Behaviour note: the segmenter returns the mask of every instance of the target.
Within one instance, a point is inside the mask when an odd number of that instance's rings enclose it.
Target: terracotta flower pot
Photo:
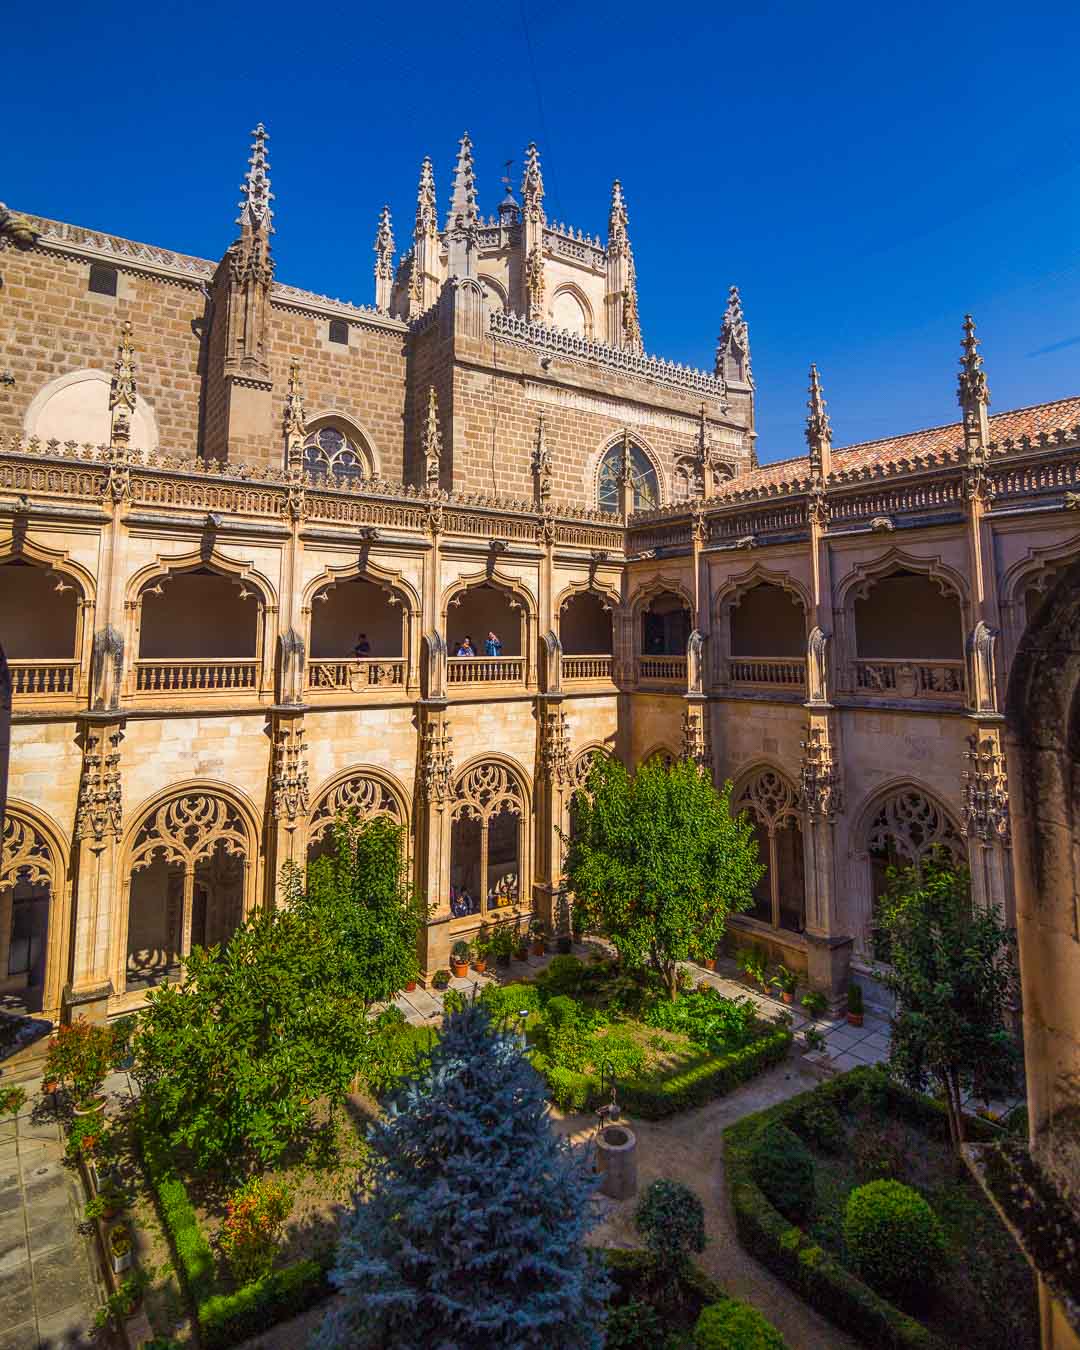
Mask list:
[[[487,963],[486,958],[477,958],[473,963],[474,970],[478,973],[483,973],[486,971]]]
[[[417,984],[415,980],[410,980],[405,985],[405,992],[413,992],[417,989]]]
[[[93,1115],[103,1111],[106,1103],[106,1099],[104,1095],[99,1095],[91,1100],[87,1103],[81,1105],[77,1104],[73,1105],[73,1115],[83,1117]]]
[[[467,977],[469,968],[468,962],[460,962],[451,960],[451,965],[452,973],[455,978],[463,978]]]
[[[789,1005],[793,1004],[794,998],[794,992],[782,991],[781,998],[783,1003]]]
[[[542,956],[546,953],[546,945],[544,940],[534,941],[532,948],[533,955]]]
[[[45,1095],[52,1095],[56,1093],[58,1086],[57,1080],[44,1080],[42,1084],[42,1093]]]
[[[716,967],[716,958],[704,958],[701,963],[706,970],[715,971]]]
[[[857,1027],[862,1027],[864,1020],[864,1013],[854,1013],[849,1011],[845,1016],[849,1025]]]
[[[515,959],[516,959],[522,962],[527,962],[528,956],[528,950],[525,946],[518,948],[515,952]]]

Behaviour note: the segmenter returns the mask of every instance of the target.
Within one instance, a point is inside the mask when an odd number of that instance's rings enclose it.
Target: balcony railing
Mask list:
[[[257,660],[233,659],[209,660],[166,660],[158,661],[140,660],[135,663],[135,688],[138,693],[147,694],[200,693],[207,692],[223,693],[254,690],[258,687],[259,664]]]
[[[600,654],[602,655],[589,655],[563,656],[562,673],[565,681],[612,681],[612,655]]]
[[[868,660],[858,659],[854,664],[856,690],[864,694],[905,699],[922,699],[947,702],[959,702],[963,697],[965,689],[964,665],[963,661],[941,661],[923,662],[896,660]]]
[[[379,689],[403,688],[405,684],[405,658],[362,658],[349,660],[310,660],[307,667],[307,686],[310,691],[337,691],[359,693]]]
[[[525,664],[523,657],[454,657],[447,660],[447,680],[450,685],[508,683],[523,683]]]
[[[735,684],[787,689],[803,689],[805,685],[806,661],[802,658],[770,658],[740,657],[731,659],[729,665],[731,683]]]
[[[41,660],[10,660],[8,664],[12,687],[12,694],[16,697],[43,698],[57,698],[74,694],[78,663],[74,660],[63,661]]]
[[[648,656],[641,655],[637,659],[637,668],[638,680],[642,682],[672,684],[677,683],[685,684],[687,676],[687,657],[680,655]]]

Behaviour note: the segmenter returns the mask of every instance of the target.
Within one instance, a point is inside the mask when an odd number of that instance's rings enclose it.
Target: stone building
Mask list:
[[[0,245],[0,633],[13,687],[10,775],[0,875],[0,986],[58,1018],[64,1008],[114,1013],[137,1005],[195,943],[217,940],[274,887],[283,861],[313,856],[337,810],[387,813],[407,826],[414,877],[432,906],[423,968],[444,966],[451,943],[486,921],[562,920],[561,861],[570,797],[597,752],[636,764],[654,755],[694,758],[754,817],[768,871],[738,928],[834,997],[874,959],[874,909],[887,867],[941,845],[969,862],[977,891],[1012,915],[1030,894],[1013,880],[1005,735],[1006,691],[1020,651],[1030,671],[1054,606],[1072,603],[1080,548],[1080,397],[992,415],[971,320],[962,334],[959,423],[835,449],[819,378],[811,367],[806,456],[758,465],[748,324],[732,287],[711,372],[645,355],[627,205],[616,181],[604,239],[547,219],[540,156],[530,145],[518,196],[508,189],[494,216],[480,215],[469,137],[460,142],[448,214],[441,225],[431,162],[422,164],[410,248],[399,260],[388,210],[376,224],[373,307],[317,296],[275,279],[267,135],[257,127],[243,185],[237,237],[217,263],[31,216],[32,238]],[[1076,985],[1076,864],[1070,901],[1037,921],[1038,943]],[[1054,745],[1028,744],[1030,755],[1076,755],[1059,719]],[[1076,997],[1065,1036],[1076,1064]],[[479,655],[456,654],[468,635]]]

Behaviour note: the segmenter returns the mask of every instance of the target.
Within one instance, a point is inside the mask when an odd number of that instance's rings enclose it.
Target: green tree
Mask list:
[[[195,948],[185,962],[181,982],[150,991],[134,1042],[134,1070],[149,1117],[171,1146],[190,1148],[197,1169],[219,1167],[236,1173],[252,1162],[271,1164],[312,1125],[312,1104],[320,1097],[343,1100],[365,1051],[369,1034],[362,1003],[351,993],[335,988],[329,975],[339,967],[334,934],[317,932],[304,913],[284,909],[250,915],[224,947]]]
[[[692,762],[666,767],[658,762],[643,764],[632,778],[618,759],[596,759],[585,790],[574,794],[576,827],[569,845],[566,870],[576,909],[588,927],[609,937],[628,966],[650,965],[659,973],[671,998],[677,997],[678,962],[714,949],[724,934],[728,913],[752,907],[752,890],[763,873],[752,825],[744,815],[730,815],[730,782],[719,793]]]
[[[296,865],[283,869],[285,903],[322,937],[330,965],[325,974],[331,987],[360,999],[365,1007],[392,999],[418,972],[418,938],[426,917],[423,907],[407,883],[405,868],[405,828],[381,816],[360,823],[355,817],[341,817],[330,826],[331,851],[308,866],[306,882]]]
[[[1019,1053],[1006,1023],[1015,988],[1014,939],[995,908],[976,905],[972,900],[968,872],[940,853],[920,868],[890,869],[889,888],[880,904],[879,923],[889,942],[891,967],[880,972],[885,986],[895,995],[889,1071],[918,1091],[934,1083],[945,1098],[952,1142],[958,1149],[964,1138],[961,1098],[968,1090],[983,1098],[1008,1090],[1015,1082]]]

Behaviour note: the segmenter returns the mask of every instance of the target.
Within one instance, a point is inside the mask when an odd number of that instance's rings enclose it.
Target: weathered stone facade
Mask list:
[[[711,373],[644,356],[626,206],[616,184],[606,243],[546,221],[539,156],[530,148],[520,202],[509,193],[493,219],[479,217],[468,140],[461,145],[449,223],[440,231],[429,164],[422,172],[412,247],[395,268],[388,211],[376,232],[376,308],[306,294],[274,279],[266,134],[256,131],[236,241],[215,264],[33,217],[34,247],[0,250],[5,382],[0,392],[0,629],[13,684],[10,775],[0,888],[0,987],[32,987],[50,1017],[66,1004],[115,1012],[137,1004],[195,941],[211,941],[274,889],[281,864],[322,846],[326,823],[341,808],[391,814],[408,826],[413,872],[432,907],[424,969],[445,965],[451,942],[489,920],[560,917],[561,857],[571,795],[596,750],[635,764],[656,753],[693,758],[754,815],[769,872],[741,929],[837,998],[850,970],[873,960],[873,901],[889,861],[918,858],[938,844],[969,860],[978,894],[1015,912],[1004,723],[1006,685],[1026,626],[1080,552],[1080,398],[992,416],[972,329],[962,347],[961,423],[836,450],[816,370],[812,373],[806,457],[758,467],[748,326],[733,289]],[[502,640],[498,655],[482,654],[489,630]],[[468,633],[481,655],[454,655]]]

